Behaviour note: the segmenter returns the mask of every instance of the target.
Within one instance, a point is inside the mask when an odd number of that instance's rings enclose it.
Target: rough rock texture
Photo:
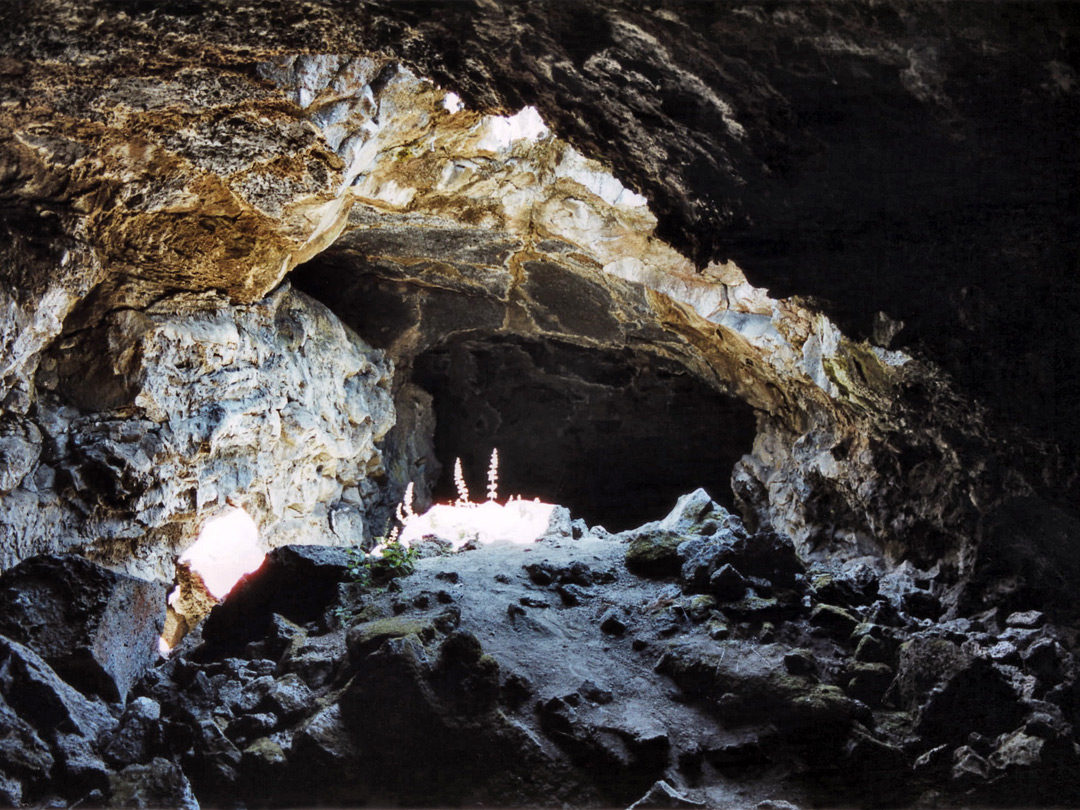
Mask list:
[[[1075,661],[1076,630],[1032,611],[928,621],[904,609],[918,586],[863,564],[803,563],[788,537],[751,531],[701,490],[683,497],[666,518],[619,535],[581,525],[522,545],[504,541],[448,554],[448,538],[429,537],[413,574],[365,585],[340,549],[283,546],[263,569],[249,576],[171,656],[145,675],[125,707],[94,704],[60,681],[31,649],[3,640],[0,771],[9,804],[40,802],[53,795],[119,807],[188,806],[514,806],[637,807],[960,806],[1078,806],[1080,672]],[[675,536],[680,568],[639,573],[642,544]],[[304,572],[337,587],[330,603],[297,605]],[[742,593],[720,590],[709,573],[732,569],[741,577]]]
[[[109,701],[125,702],[130,688],[158,658],[158,640],[164,628],[166,590],[161,584],[140,580],[104,569],[76,555],[33,557],[0,575],[0,634],[35,649],[62,677],[85,693],[96,694]]]
[[[3,501],[5,538],[1,552],[8,563],[35,551],[81,549],[99,559],[147,576],[171,579],[174,554],[194,541],[202,521],[229,504],[245,507],[260,523],[268,548],[316,532],[349,544],[363,537],[366,502],[376,497],[369,479],[382,468],[375,444],[393,423],[386,364],[317,303],[285,287],[257,304],[237,308],[215,294],[169,296],[142,311],[124,310],[107,315],[100,326],[78,332],[51,349],[42,361],[35,415],[44,448],[19,486]]]
[[[115,563],[161,574],[187,531],[231,494],[250,501],[259,525],[295,540],[327,522],[322,510],[343,502],[350,534],[370,504],[368,494],[347,494],[355,475],[322,475],[325,488],[285,481],[285,491],[253,496],[247,470],[260,464],[228,460],[233,480],[206,483],[189,437],[214,444],[215,429],[180,435],[168,485],[139,470],[144,456],[156,467],[154,411],[112,378],[134,363],[142,316],[183,317],[211,291],[234,306],[255,307],[293,267],[317,255],[299,279],[400,365],[396,393],[437,367],[447,337],[467,335],[474,355],[508,338],[621,353],[622,371],[679,367],[718,394],[742,399],[757,413],[754,446],[735,467],[735,497],[750,524],[788,533],[803,550],[946,565],[957,585],[974,571],[976,546],[1008,497],[1060,498],[1073,480],[1052,447],[1000,439],[996,426],[1017,410],[1048,441],[1069,435],[1046,406],[982,409],[965,398],[989,379],[1052,379],[1051,365],[1030,362],[1030,344],[991,340],[1030,306],[993,307],[993,285],[1038,267],[1041,291],[1074,255],[1073,157],[1060,137],[1076,119],[1075,13],[1043,4],[1020,24],[1003,10],[987,16],[920,3],[810,7],[739,6],[459,4],[442,16],[409,5],[373,3],[346,15],[330,3],[237,9],[219,2],[75,6],[54,0],[5,12],[4,89],[6,363],[3,452],[12,462],[4,486],[31,479],[4,497],[9,561],[43,549],[30,512],[44,499],[50,533]],[[102,513],[100,498],[56,491],[41,456],[76,417],[73,405],[104,426],[98,408],[124,408],[124,439],[94,435],[70,472],[75,489],[104,487],[127,528]],[[426,460],[427,439],[391,439],[392,496],[417,477],[425,498],[446,458]],[[898,335],[963,377],[959,394],[936,366],[889,348]],[[725,468],[746,444],[741,416],[730,421],[736,438],[698,441],[725,447],[713,460]],[[588,397],[604,363],[580,383],[565,369],[563,388]],[[417,426],[432,424],[419,396],[409,395]],[[204,362],[194,340],[177,367]],[[679,393],[678,384],[662,383],[659,403]],[[372,405],[375,438],[388,425]],[[382,474],[372,455],[361,479]],[[457,90],[472,110],[425,77]],[[970,228],[982,252],[966,256]],[[1066,330],[1046,348],[1072,346]],[[968,65],[987,58],[986,79]],[[1067,379],[1047,389],[1070,397]],[[287,336],[275,350],[297,356]],[[618,415],[630,427],[650,418]],[[656,471],[679,467],[674,453]],[[845,335],[820,310],[838,315]],[[502,427],[477,431],[501,440]]]
[[[797,796],[828,803],[858,794],[852,773],[880,773],[883,794],[930,786],[951,801],[1036,800],[1075,764],[1077,534],[1077,351],[1080,11],[1065,3],[971,5],[897,0],[868,3],[497,2],[343,4],[325,0],[240,5],[224,0],[12,0],[0,13],[0,570],[38,554],[73,550],[141,578],[173,581],[175,558],[225,506],[243,506],[259,526],[262,545],[372,543],[409,482],[420,507],[446,492],[454,455],[478,478],[492,444],[502,447],[506,482],[621,529],[641,522],[676,493],[704,485],[736,516],[695,494],[669,519],[628,534],[630,568],[655,592],[657,635],[695,631],[665,653],[663,669],[702,716],[751,736],[698,750],[601,716],[608,684],[569,685],[536,704],[501,680],[514,657],[488,661],[491,623],[459,632],[444,619],[360,650],[423,708],[415,720],[434,742],[462,734],[492,757],[520,742],[525,762],[554,762],[543,785],[511,767],[509,780],[475,786],[485,801],[681,802],[693,768],[767,759],[763,767],[821,779]],[[4,740],[31,753],[0,775],[0,795],[14,802],[188,801],[187,787],[226,805],[303,774],[336,772],[360,753],[389,760],[336,730],[360,722],[358,704],[395,697],[392,686],[328,664],[329,623],[258,606],[265,638],[224,654],[209,647],[162,676],[161,711],[177,735],[127,762],[107,761],[87,731],[36,727],[7,692]],[[617,598],[602,606],[570,568],[499,616],[513,625],[544,611],[590,609],[606,644],[635,643],[637,614]],[[343,787],[340,800],[415,799],[408,778],[382,768]],[[984,693],[1002,705],[961,740],[952,733]],[[743,685],[715,643],[757,659]],[[781,708],[779,721],[737,697],[741,687]],[[325,705],[304,718],[299,678]],[[412,607],[453,607],[447,585]],[[63,692],[35,662],[32,689]],[[448,776],[447,800],[478,799]],[[564,781],[564,768],[586,768],[605,777]],[[459,677],[478,684],[478,704],[462,699]],[[820,725],[817,749],[798,743]],[[395,612],[387,593],[371,609]]]

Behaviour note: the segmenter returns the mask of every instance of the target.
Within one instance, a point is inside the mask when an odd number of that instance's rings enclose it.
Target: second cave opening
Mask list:
[[[588,523],[618,532],[664,516],[683,493],[704,486],[714,498],[731,508],[730,476],[733,464],[751,448],[755,431],[753,412],[744,402],[718,393],[674,362],[629,349],[599,350],[547,339],[491,335],[457,337],[424,352],[413,361],[412,382],[432,394],[435,423],[433,447],[443,470],[434,482],[433,497],[441,502],[454,499],[453,463],[459,457],[470,486],[482,489],[492,448],[498,448],[501,460],[499,481],[501,497],[513,494],[560,504]]]

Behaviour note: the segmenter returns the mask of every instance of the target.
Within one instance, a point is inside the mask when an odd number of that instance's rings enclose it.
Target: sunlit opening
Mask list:
[[[453,92],[448,92],[444,98],[442,103],[445,110],[451,114],[455,114],[461,111],[464,107],[463,103],[458,95]]]
[[[207,521],[194,544],[179,557],[178,561],[189,565],[192,570],[201,576],[209,593],[218,600],[223,599],[242,576],[257,569],[265,558],[265,552],[259,547],[257,526],[252,519],[242,508],[232,508],[221,515]]]
[[[407,547],[430,535],[451,543],[456,551],[467,544],[486,545],[497,543],[530,544],[537,541],[547,532],[554,505],[537,501],[512,500],[504,505],[493,501],[464,505],[435,505],[425,513],[409,519],[400,535],[400,542]]]

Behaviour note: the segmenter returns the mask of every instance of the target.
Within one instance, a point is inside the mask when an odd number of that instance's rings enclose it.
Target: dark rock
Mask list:
[[[740,599],[744,596],[749,585],[748,581],[731,564],[724,564],[714,571],[709,578],[709,590],[719,601],[735,601]]]
[[[350,660],[354,666],[358,664],[368,655],[377,649],[387,640],[406,637],[412,635],[423,641],[430,641],[436,634],[436,625],[431,617],[422,618],[394,617],[359,623],[353,626],[347,632],[346,644]]]
[[[576,584],[563,584],[561,583],[556,586],[556,590],[564,606],[569,607],[577,606],[592,598],[595,595],[588,589]]]
[[[165,807],[181,810],[198,810],[199,804],[185,775],[175,763],[163,758],[156,758],[145,764],[132,764],[120,771],[109,775],[110,798],[108,806],[114,808],[136,808],[148,810]]]
[[[972,657],[952,641],[934,635],[919,635],[905,642],[899,647],[897,677],[890,691],[890,697],[899,707],[909,711],[916,711],[933,687],[945,682],[968,665]]]
[[[345,665],[348,659],[347,650],[341,637],[336,635],[318,636],[305,636],[295,639],[292,646],[275,670],[280,675],[295,673],[312,689],[318,689],[331,683],[339,669]]]
[[[55,734],[67,734],[86,740],[96,740],[101,734],[114,728],[117,723],[104,705],[81,694],[59,678],[46,662],[30,649],[11,640],[0,637],[0,693],[14,712],[33,726],[37,733],[48,741]]]
[[[267,798],[276,797],[280,784],[284,778],[289,766],[287,754],[279,743],[266,737],[260,737],[243,748],[241,764],[243,791],[248,803],[265,802]]]
[[[605,633],[615,636],[621,636],[626,632],[627,626],[620,615],[618,610],[612,608],[605,612],[600,621],[600,629]]]
[[[845,780],[854,790],[859,802],[864,806],[872,804],[903,804],[910,796],[911,763],[902,748],[877,738],[864,727],[857,724],[843,747],[839,763],[845,775]]]
[[[840,641],[845,641],[850,638],[860,623],[858,618],[842,608],[833,605],[819,604],[812,609],[809,619],[811,625],[823,634]]]
[[[53,768],[54,760],[49,748],[31,725],[16,715],[0,693],[0,775],[10,780],[8,789],[12,804],[17,805],[21,799],[24,784],[33,787],[44,785]]]
[[[545,608],[550,608],[551,604],[546,600],[534,597],[524,596],[519,599],[520,605],[527,607],[544,609]]]
[[[266,634],[262,641],[266,647],[267,656],[250,656],[253,657],[265,657],[275,660],[279,660],[293,644],[303,639],[306,634],[305,630],[297,624],[276,613],[271,615]]]
[[[682,564],[677,549],[686,537],[671,531],[654,530],[641,533],[631,540],[626,553],[626,565],[631,572],[640,576],[661,578],[679,575]]]
[[[681,576],[687,588],[697,592],[707,592],[712,575],[725,564],[730,565],[743,575],[765,579],[777,586],[787,588],[801,588],[804,568],[789,537],[773,532],[762,532],[749,536],[729,530],[721,530],[710,537],[692,538],[679,545],[678,552],[682,561]]]
[[[614,696],[612,692],[599,686],[590,680],[586,680],[579,689],[580,694],[587,700],[598,705],[608,705],[614,700]]]
[[[981,652],[985,658],[998,663],[1007,664],[1019,664],[1021,660],[1019,651],[1015,644],[1008,641],[999,641]]]
[[[102,791],[108,788],[110,771],[97,752],[92,740],[78,733],[68,733],[58,729],[52,733],[52,748],[56,761],[53,776],[55,789],[59,789],[66,797],[82,799],[94,791]]]
[[[821,571],[811,577],[810,585],[815,601],[852,608],[870,605],[878,596],[878,576],[868,565],[855,565],[841,571]]]
[[[915,731],[928,743],[960,743],[971,731],[992,737],[1016,728],[1022,724],[1025,713],[1015,688],[1001,672],[983,659],[973,659],[967,666],[946,677],[940,687],[936,687],[919,710]]]
[[[266,707],[286,723],[291,724],[300,718],[312,712],[317,707],[314,695],[310,689],[297,674],[288,674],[275,680],[267,691],[260,705]]]
[[[1038,612],[1052,606],[1067,615],[1075,612],[1074,584],[1080,580],[1080,546],[1073,541],[1080,533],[1080,518],[1037,497],[1016,497],[1003,503],[987,519],[986,539],[979,545],[974,563],[974,572],[966,587],[963,604],[965,608],[972,609],[993,604],[1015,612]]]
[[[786,670],[793,675],[816,676],[818,672],[817,662],[813,654],[810,650],[800,648],[792,650],[784,654],[783,661]]]
[[[902,609],[909,615],[919,619],[938,620],[943,610],[940,600],[930,592],[921,590],[913,590],[904,594],[901,600]]]
[[[894,679],[894,670],[886,664],[880,663],[869,663],[859,662],[852,667],[850,673],[851,677],[845,690],[851,697],[873,706],[880,704],[886,692]]]
[[[801,748],[817,746],[823,750],[839,744],[855,720],[869,716],[865,707],[849,698],[838,687],[816,683],[808,677],[789,674],[778,651],[770,650],[767,657],[751,643],[729,641],[720,645],[691,643],[674,644],[656,664],[656,672],[670,676],[690,698],[708,700],[721,720],[731,728],[756,723],[773,723],[784,740]]]
[[[209,805],[232,806],[238,801],[240,794],[239,780],[242,757],[241,751],[226,736],[216,722],[210,719],[203,719],[192,724],[193,744],[189,752],[182,757],[181,765],[201,803]]]
[[[337,597],[339,583],[348,581],[350,557],[344,548],[293,545],[276,548],[268,554],[262,566],[239,581],[224,602],[214,607],[202,626],[203,640],[214,650],[241,650],[248,642],[264,640],[276,613],[295,624],[304,624],[321,618],[327,608]]]
[[[856,629],[855,638],[858,639],[853,657],[857,661],[872,663],[882,663],[895,665],[900,644],[892,635],[885,633],[883,628],[879,625],[860,625],[860,629]],[[859,632],[862,627],[867,627],[868,631],[864,633]]]
[[[164,627],[166,589],[161,585],[116,573],[75,555],[46,555],[29,559],[0,575],[0,633],[35,650],[66,681],[87,694],[98,694],[110,701],[124,701],[132,685],[158,658],[158,641]]]
[[[246,713],[232,720],[225,729],[225,733],[228,738],[238,745],[242,745],[247,741],[252,740],[270,733],[279,727],[281,723],[279,716],[273,713],[264,711]]]
[[[987,760],[969,746],[965,745],[956,748],[953,754],[953,761],[951,771],[951,779],[959,785],[962,789],[986,780],[991,772]]]
[[[137,697],[129,703],[120,719],[118,726],[113,731],[106,733],[100,741],[102,756],[111,768],[122,768],[128,765],[147,762],[161,751],[164,743],[161,733],[161,707],[157,702],[147,697]]]

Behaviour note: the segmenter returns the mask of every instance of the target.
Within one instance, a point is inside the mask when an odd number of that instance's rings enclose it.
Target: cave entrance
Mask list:
[[[422,353],[413,360],[411,381],[432,395],[435,419],[434,450],[443,470],[434,483],[433,495],[437,501],[452,501],[456,496],[453,475],[454,460],[460,457],[467,481],[484,482],[492,448],[500,452],[499,496],[517,495],[565,505],[575,517],[617,532],[666,515],[680,495],[702,486],[723,505],[733,507],[730,480],[733,464],[751,449],[756,427],[753,412],[746,403],[716,391],[675,362],[630,349],[598,350],[553,340],[505,336],[459,336]]]

